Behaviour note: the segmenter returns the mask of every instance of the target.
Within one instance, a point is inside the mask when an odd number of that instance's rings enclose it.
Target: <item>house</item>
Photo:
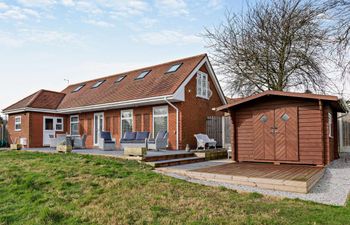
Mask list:
[[[301,164],[326,165],[335,159],[339,157],[338,150],[337,112],[346,112],[347,108],[346,104],[335,96],[320,95],[312,94],[275,91],[265,91],[265,92],[235,101],[227,105],[219,107],[217,110],[226,111],[230,113],[232,126],[231,131],[232,160],[240,162],[248,161],[251,162],[272,162],[276,164],[285,163]]]
[[[213,109],[227,103],[219,83],[206,54],[202,54],[136,70],[83,82],[69,86],[60,92],[41,90],[4,109],[3,112],[8,115],[9,120],[8,127],[11,142],[23,141],[29,147],[41,147],[49,145],[49,135],[56,135],[62,133],[77,135],[87,134],[87,148],[93,148],[98,145],[98,136],[100,131],[110,131],[119,144],[119,140],[126,131],[150,131],[154,137],[160,129],[169,131],[168,149],[184,149],[187,144],[194,148],[196,144],[194,133],[204,133],[206,129],[206,120],[208,116],[222,116],[223,112],[217,112]]]

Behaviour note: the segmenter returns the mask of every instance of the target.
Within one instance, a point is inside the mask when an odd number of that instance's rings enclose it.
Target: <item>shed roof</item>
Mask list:
[[[277,96],[293,98],[310,99],[326,101],[331,103],[332,107],[336,109],[340,112],[347,112],[349,111],[348,107],[344,101],[336,96],[315,94],[303,93],[290,92],[278,91],[270,90],[261,93],[244,98],[240,99],[228,104],[221,106],[217,108],[217,111],[227,110],[228,109],[232,109],[238,106],[251,101],[264,97],[269,96]]]

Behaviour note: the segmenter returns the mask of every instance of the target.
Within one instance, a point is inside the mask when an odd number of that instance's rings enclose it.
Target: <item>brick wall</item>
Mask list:
[[[179,148],[185,150],[186,144],[190,144],[190,148],[196,148],[196,140],[193,134],[202,133],[206,133],[206,120],[208,116],[223,116],[225,113],[213,111],[212,109],[223,105],[217,92],[214,85],[213,81],[209,75],[210,88],[213,93],[209,100],[198,97],[196,97],[197,83],[196,76],[194,76],[189,83],[185,86],[185,102],[178,103],[177,105],[181,111],[180,116],[181,123],[180,124],[180,139]],[[199,69],[205,73],[209,74],[205,66]]]
[[[17,143],[19,143],[19,139],[21,138],[25,138],[29,139],[29,113],[21,113],[19,114],[13,114],[8,117],[8,126],[9,140],[10,144]],[[15,117],[18,117],[16,116],[21,116],[21,131],[15,131]]]

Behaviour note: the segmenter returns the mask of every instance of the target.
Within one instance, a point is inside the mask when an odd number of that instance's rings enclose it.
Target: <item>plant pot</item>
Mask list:
[[[11,150],[21,150],[22,149],[22,145],[20,144],[11,144],[10,147]]]
[[[58,145],[56,148],[57,152],[68,153],[72,151],[72,146],[68,145]]]

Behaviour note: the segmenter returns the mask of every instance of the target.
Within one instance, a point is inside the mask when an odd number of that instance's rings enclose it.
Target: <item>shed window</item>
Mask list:
[[[287,122],[289,119],[289,117],[287,113],[284,113],[281,118],[283,121]]]
[[[148,75],[151,71],[152,70],[148,70],[141,72],[137,78],[135,79],[142,79]]]
[[[91,87],[93,88],[97,88],[105,82],[105,80],[102,80],[97,82]]]
[[[198,71],[197,76],[197,97],[206,98],[204,99],[209,99],[210,92],[209,88],[208,79],[208,74],[204,73],[200,71]]]
[[[73,90],[72,92],[77,92],[81,90],[85,85],[86,84],[81,84],[83,85],[80,85]]]
[[[334,133],[332,132],[334,132],[333,129],[333,120],[332,113],[328,113],[328,122],[329,130],[328,128],[329,132],[329,137],[333,137]]]
[[[171,73],[175,72],[181,67],[182,63],[177,63],[179,64],[172,65],[167,72],[167,73]]]
[[[73,135],[79,135],[79,116],[71,116],[70,119],[70,134]]]
[[[261,116],[260,120],[262,123],[266,123],[268,120],[267,116],[266,115],[262,115],[264,116]]]
[[[15,119],[15,131],[21,131],[21,116],[16,116]]]

